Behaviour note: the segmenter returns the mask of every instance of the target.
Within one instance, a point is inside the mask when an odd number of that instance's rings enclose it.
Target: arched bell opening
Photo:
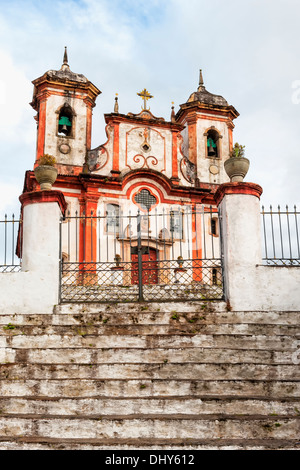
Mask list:
[[[206,137],[206,156],[207,158],[218,159],[220,158],[221,149],[220,140],[222,136],[219,133],[216,129],[212,128],[211,128],[204,134]]]
[[[74,137],[74,127],[75,115],[71,107],[66,102],[58,112],[58,127],[57,132],[59,136],[66,137]]]

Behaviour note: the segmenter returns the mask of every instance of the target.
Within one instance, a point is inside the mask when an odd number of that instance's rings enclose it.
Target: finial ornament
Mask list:
[[[119,109],[118,98],[118,94],[117,92],[115,98],[114,113],[119,113]]]
[[[174,106],[174,102],[172,102],[172,105],[171,110],[172,108],[171,115],[171,122],[175,122],[175,115]]]
[[[65,71],[66,70],[70,70],[70,68],[68,62],[67,46],[65,46],[64,54],[63,59],[63,63],[61,69],[61,70]]]
[[[68,59],[67,50],[67,46],[65,46],[65,48],[63,62],[64,65],[68,65]]]
[[[142,106],[142,110],[146,110],[148,109],[147,106],[147,100],[153,98],[153,96],[145,89],[141,92],[137,93],[137,95],[141,97],[142,99],[143,97],[144,105],[144,109]]]
[[[199,91],[205,88],[204,86],[204,82],[203,78],[202,69],[200,69],[199,84],[198,91]]]

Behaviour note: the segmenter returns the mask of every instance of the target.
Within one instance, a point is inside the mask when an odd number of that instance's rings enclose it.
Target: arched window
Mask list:
[[[206,156],[209,158],[220,158],[220,136],[217,130],[210,128],[205,134],[207,138],[206,141]]]
[[[74,116],[72,110],[72,108],[66,103],[65,103],[59,112],[58,123],[58,135],[70,137],[73,137],[73,127]]]
[[[176,211],[171,210],[170,213],[170,231],[172,235],[173,238],[178,239],[183,239],[183,213],[178,210],[174,210]]]
[[[212,217],[209,219],[210,225],[210,232],[209,230],[210,235],[217,236],[219,236],[219,229],[218,218],[216,217]]]
[[[106,209],[106,232],[111,233],[118,234],[120,225],[120,215],[119,206],[115,204],[107,204]]]

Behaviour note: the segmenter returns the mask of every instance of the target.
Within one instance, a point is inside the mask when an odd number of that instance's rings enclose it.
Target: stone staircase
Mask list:
[[[65,304],[55,307],[53,315],[0,315],[0,450],[92,450],[191,449],[196,450],[227,449],[300,449],[300,369],[295,360],[295,353],[300,335],[300,312],[228,312],[224,302],[177,303]]]

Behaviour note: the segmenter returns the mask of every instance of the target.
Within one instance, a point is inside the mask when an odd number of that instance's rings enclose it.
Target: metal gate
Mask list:
[[[181,207],[162,211],[128,211],[125,216],[117,205],[111,204],[106,207],[105,213],[74,215],[67,214],[60,222],[60,302],[111,302],[219,300],[223,299],[223,275],[220,246],[219,218],[216,209],[199,206],[195,209]]]

